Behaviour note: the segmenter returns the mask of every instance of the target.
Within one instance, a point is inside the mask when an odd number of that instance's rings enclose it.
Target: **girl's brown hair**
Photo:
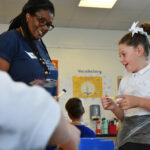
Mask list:
[[[122,37],[118,44],[120,45],[121,44],[125,44],[129,46],[132,46],[136,48],[138,45],[142,45],[144,50],[144,54],[146,58],[147,57],[149,56],[150,46],[149,40],[147,36],[141,33],[140,32],[136,33],[132,36],[132,32],[130,32],[128,33]],[[142,27],[145,33],[146,32],[149,36],[150,32],[150,24],[148,23],[144,23],[140,25],[141,29]]]

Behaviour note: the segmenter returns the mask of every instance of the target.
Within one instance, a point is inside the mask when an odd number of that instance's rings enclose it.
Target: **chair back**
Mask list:
[[[79,150],[114,150],[114,144],[113,140],[107,139],[92,138],[82,138],[80,139],[80,143],[78,149]]]

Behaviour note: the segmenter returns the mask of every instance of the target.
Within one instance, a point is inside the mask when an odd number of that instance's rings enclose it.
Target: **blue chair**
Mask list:
[[[82,138],[80,139],[80,143],[78,149],[79,150],[114,150],[114,144],[113,140],[105,139],[91,138]]]
[[[47,146],[45,150],[55,150],[57,147],[58,146]]]

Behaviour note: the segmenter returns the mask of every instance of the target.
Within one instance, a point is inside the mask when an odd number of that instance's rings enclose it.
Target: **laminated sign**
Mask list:
[[[103,96],[102,85],[102,77],[92,76],[74,76],[72,77],[73,83],[73,96],[76,97],[91,98],[99,98]]]

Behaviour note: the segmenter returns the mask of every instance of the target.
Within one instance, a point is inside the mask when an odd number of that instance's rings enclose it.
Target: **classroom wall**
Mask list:
[[[103,76],[103,94],[108,94],[111,96],[115,96],[117,93],[117,77],[122,75],[126,73],[123,67],[119,62],[118,49],[118,44],[117,46],[118,41],[127,31],[120,31],[98,30],[77,29],[69,28],[57,28],[47,34],[43,38],[48,49],[50,55],[52,59],[57,59],[59,67],[59,90],[60,92],[63,88],[67,89],[67,93],[60,97],[60,104],[64,112],[67,119],[68,119],[67,114],[64,108],[66,102],[69,98],[73,96],[72,91],[73,91],[72,86],[72,76]],[[83,119],[86,124],[94,130],[95,130],[95,121],[90,120],[90,113],[89,107],[93,104],[98,104],[101,106],[101,102],[100,98],[81,98],[85,108],[86,112]],[[102,107],[101,108],[101,116],[111,120],[115,116],[109,111],[104,111]],[[80,69],[84,72],[79,72]],[[98,72],[101,71],[101,74]]]
[[[51,59],[55,59],[58,60],[59,80],[59,91],[61,91],[64,87],[68,92],[60,97],[60,104],[63,111],[67,120],[68,119],[67,114],[64,108],[66,102],[69,98],[73,96],[72,91],[72,76],[101,76],[103,79],[103,95],[108,94],[111,96],[115,96],[117,93],[117,77],[126,73],[123,68],[119,61],[118,50],[117,44],[119,39],[126,33],[126,31],[96,30],[65,28],[55,28],[54,30],[49,32],[45,35],[43,39],[48,49]],[[101,102],[100,98],[81,98],[86,111],[83,119],[84,119],[85,124],[95,130],[95,121],[90,121],[89,106],[93,104],[98,104],[101,106]],[[106,111],[101,107],[101,116],[108,119],[112,119],[113,115],[110,111]],[[8,25],[0,24],[0,33],[8,29]]]

